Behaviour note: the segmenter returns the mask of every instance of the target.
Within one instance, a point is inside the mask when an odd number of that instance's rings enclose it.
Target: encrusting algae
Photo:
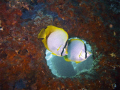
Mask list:
[[[2,30],[0,30],[0,90],[20,89],[31,90],[29,89],[36,90],[48,90],[53,89],[51,90],[69,89],[67,90],[73,89],[77,90],[78,89],[84,89],[95,90],[96,88],[99,90],[103,89],[108,90],[118,89],[120,85],[119,86],[120,80],[120,59],[119,55],[120,51],[119,38],[120,35],[118,17],[119,17],[118,10],[109,9],[113,3],[118,1],[116,0],[111,4],[112,0],[108,3],[105,1],[99,1],[91,0],[93,1],[83,0],[76,0],[76,2],[67,0],[57,0],[59,1],[51,0],[33,0],[29,2],[26,0],[17,0],[21,3],[16,7],[16,2],[12,2],[14,0],[2,0],[0,3],[0,12],[1,12],[0,16],[1,26]],[[41,29],[48,26],[44,20],[47,20],[43,17],[47,15],[52,15],[53,19],[49,18],[50,23],[49,24],[57,27],[62,28],[69,34],[69,38],[76,37],[86,40],[90,44],[92,48],[92,53],[94,61],[93,62],[93,66],[90,71],[82,72],[71,78],[58,78],[52,74],[49,68],[46,63],[45,56],[45,48],[41,40],[38,39],[37,36]],[[37,25],[35,18],[39,9],[43,12],[42,21],[42,25]],[[21,82],[26,86],[19,88],[19,81],[23,81]],[[27,17],[24,19],[22,15],[26,13],[24,12],[28,12]],[[111,27],[110,25],[114,25]]]

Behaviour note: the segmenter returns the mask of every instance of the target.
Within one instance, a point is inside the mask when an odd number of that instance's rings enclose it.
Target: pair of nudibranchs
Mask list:
[[[74,38],[68,39],[68,34],[64,29],[60,28],[50,25],[49,27],[48,25],[46,29],[43,28],[38,35],[38,38],[43,38],[43,40],[42,41],[47,50],[48,50],[54,55],[59,56],[63,56],[66,62],[67,60],[68,62],[71,61],[78,63],[79,63],[87,59],[91,54],[91,53],[86,50],[86,46],[84,42],[80,39],[78,38]]]

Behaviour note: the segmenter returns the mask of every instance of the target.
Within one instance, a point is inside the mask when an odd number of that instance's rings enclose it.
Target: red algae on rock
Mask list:
[[[20,24],[26,20],[21,19],[22,12],[20,7],[28,8],[30,3],[25,0],[19,1],[18,5],[13,5],[18,2],[11,2],[13,0],[7,0],[13,6],[11,6],[5,2],[0,2],[1,7],[0,8],[1,15],[0,16],[0,27],[2,28],[0,31],[0,90],[8,90],[13,89],[20,90],[18,89],[28,90],[32,89],[33,90],[71,90],[95,90],[96,88],[99,90],[103,89],[107,89],[112,90],[119,87],[120,79],[119,77],[120,73],[118,72],[120,69],[120,63],[119,59],[120,59],[119,53],[120,53],[119,41],[118,37],[119,37],[118,23],[114,23],[117,21],[118,15],[113,13],[108,12],[106,8],[106,3],[100,1],[100,2],[92,0],[90,3],[89,0],[77,0],[74,2],[67,0],[58,1],[52,0],[37,0],[38,4],[41,2],[43,3],[47,3],[45,6],[46,11],[52,11],[57,13],[59,18],[55,17],[51,15],[46,15],[42,12],[45,10],[38,10],[34,18],[27,21],[27,24]],[[94,58],[93,66],[89,71],[81,72],[75,76],[71,78],[59,78],[53,75],[47,65],[45,58],[45,49],[41,41],[37,37],[39,31],[49,25],[49,24],[53,25],[58,26],[65,29],[68,33],[70,37],[78,37],[87,41],[92,47],[93,58]],[[23,80],[25,87],[20,89],[16,81]],[[34,1],[36,0],[32,0],[32,2]],[[28,11],[31,9],[27,9]]]

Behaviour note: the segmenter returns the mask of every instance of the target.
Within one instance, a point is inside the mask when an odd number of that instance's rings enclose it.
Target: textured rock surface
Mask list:
[[[10,90],[12,89],[19,90],[21,89],[26,90],[76,90],[81,89],[96,90],[96,88],[99,90],[111,90],[117,86],[116,88],[119,88],[120,80],[120,72],[118,72],[120,69],[120,40],[119,14],[119,10],[113,10],[119,7],[110,8],[110,4],[101,0],[98,1],[94,0],[54,0],[33,0],[29,1],[25,0],[18,0],[18,2],[14,2],[14,0],[2,0],[0,3],[0,61],[0,90]],[[41,29],[46,27],[49,24],[51,24],[61,28],[64,28],[68,33],[70,37],[78,37],[85,40],[90,44],[92,48],[93,58],[93,66],[90,71],[83,72],[77,75],[73,78],[56,78],[51,72],[48,67],[46,63],[45,56],[45,48],[41,41],[36,37]],[[38,16],[41,19],[35,24],[36,20],[34,18]],[[38,12],[40,9],[43,13],[41,18]],[[118,5],[117,2],[112,3],[113,0],[111,0],[112,6]],[[25,17],[23,16],[28,15]]]

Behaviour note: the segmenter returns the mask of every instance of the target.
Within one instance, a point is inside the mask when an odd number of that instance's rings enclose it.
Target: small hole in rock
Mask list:
[[[26,49],[22,49],[24,50],[20,50],[19,49],[18,54],[23,55],[27,54],[28,52],[28,50]]]
[[[3,51],[0,52],[0,57],[1,59],[5,59],[7,56],[7,54]]]
[[[84,61],[80,63],[70,62],[65,61],[63,57],[59,57],[52,54],[51,53],[50,51],[46,50],[45,54],[46,52],[46,57],[45,58],[47,62],[47,66],[48,64],[50,71],[51,69],[52,74],[53,74],[58,77],[72,77],[81,72],[85,70],[88,70],[92,67],[93,59],[92,55],[90,56]],[[90,45],[86,43],[87,42],[83,40],[83,41],[86,45],[87,50],[90,52],[91,52],[91,46]]]

